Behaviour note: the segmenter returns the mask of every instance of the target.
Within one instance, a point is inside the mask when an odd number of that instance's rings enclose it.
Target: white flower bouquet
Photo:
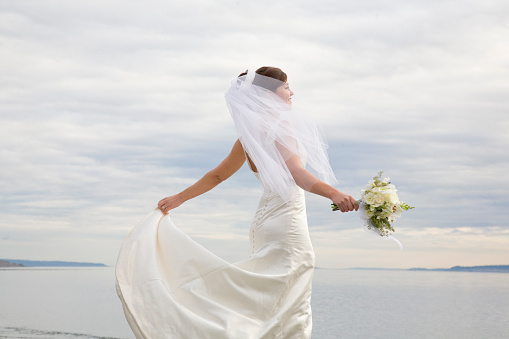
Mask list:
[[[395,186],[390,182],[390,178],[387,177],[382,180],[382,175],[383,171],[380,171],[365,187],[361,192],[361,199],[357,201],[360,206],[361,217],[368,229],[377,233],[381,236],[390,236],[391,232],[396,232],[390,223],[395,222],[395,217],[400,217],[403,210],[407,210],[415,208],[401,201],[400,203]],[[339,208],[334,204],[331,205],[334,212]]]

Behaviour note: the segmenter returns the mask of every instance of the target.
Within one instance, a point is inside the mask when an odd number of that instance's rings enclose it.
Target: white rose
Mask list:
[[[390,191],[384,194],[385,202],[386,200],[389,204],[394,205],[398,203],[399,203],[399,199],[397,194],[393,191]]]
[[[374,200],[372,204],[375,207],[381,206],[384,202],[384,195],[379,193],[375,193],[374,196]]]
[[[364,196],[364,202],[368,205],[373,205],[375,201],[375,194],[371,193],[369,193]]]

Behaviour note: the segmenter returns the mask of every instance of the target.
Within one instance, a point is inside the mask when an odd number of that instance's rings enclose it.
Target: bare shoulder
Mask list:
[[[239,139],[237,139],[233,146],[232,151],[233,153],[233,151],[240,152],[238,151],[243,152],[244,152],[244,150],[242,144]]]
[[[245,153],[242,144],[239,139],[237,139],[233,146],[229,155],[229,157],[240,158],[245,158]]]
[[[243,165],[246,160],[244,153],[243,147],[238,139],[233,146],[230,154],[212,171],[222,182],[228,178],[239,169]]]

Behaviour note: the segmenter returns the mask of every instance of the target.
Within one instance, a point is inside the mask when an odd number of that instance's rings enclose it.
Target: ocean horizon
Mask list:
[[[425,268],[421,267],[405,268],[354,267],[342,268],[337,268],[315,267],[315,269],[334,270],[385,270],[408,271],[440,271],[489,272],[509,273],[509,265],[478,265],[474,266],[455,266],[448,268]],[[16,259],[0,259],[0,267],[25,267],[29,268],[42,267],[49,267],[47,268],[56,267],[114,267],[102,263],[80,262],[56,260],[38,260]]]

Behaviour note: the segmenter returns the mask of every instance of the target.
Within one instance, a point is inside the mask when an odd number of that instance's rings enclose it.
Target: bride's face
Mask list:
[[[293,91],[289,88],[289,84],[287,83],[284,84],[276,89],[275,93],[281,98],[288,104],[292,104],[291,100],[291,96],[293,96]]]

